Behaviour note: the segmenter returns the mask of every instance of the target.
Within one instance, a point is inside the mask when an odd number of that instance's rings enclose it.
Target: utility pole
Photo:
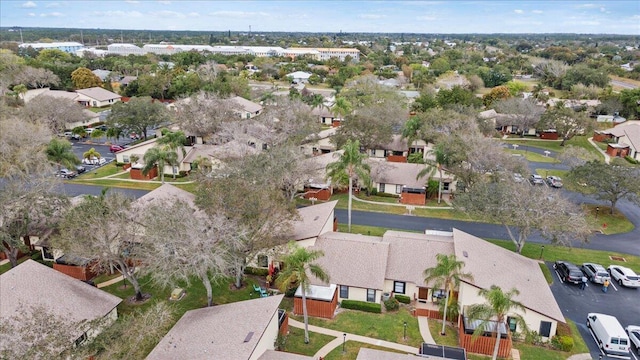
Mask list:
[[[121,43],[124,43],[123,38],[123,33],[121,30]]]
[[[249,25],[249,39],[251,36],[251,25]]]
[[[80,29],[81,33],[81,42],[84,46],[83,34],[83,31],[81,30]]]
[[[24,43],[23,38],[22,30],[20,27],[19,29],[21,41],[21,43]]]

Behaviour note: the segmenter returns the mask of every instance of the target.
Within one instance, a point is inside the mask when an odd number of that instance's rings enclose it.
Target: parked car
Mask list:
[[[102,165],[106,163],[106,159],[102,158],[99,158],[94,157],[90,158],[84,158],[82,161],[83,164],[90,165]]]
[[[68,138],[71,138],[73,134],[71,131],[65,131],[63,135]]]
[[[107,131],[108,129],[108,127],[107,126],[103,124],[103,125],[96,126],[95,130],[96,129],[98,129],[103,131]]]
[[[583,275],[582,271],[574,264],[569,262],[563,261],[556,261],[553,266],[556,270],[559,276],[563,281],[572,283],[577,284],[581,283]]]
[[[640,286],[640,277],[632,270],[626,267],[618,265],[610,265],[608,269],[610,275],[613,280],[617,281],[619,285],[628,287],[639,288]]]
[[[71,134],[69,137],[70,139],[75,140],[80,140],[81,136],[77,134]]]
[[[548,176],[546,179],[547,184],[551,187],[557,188],[561,188],[563,185],[562,180],[560,177],[554,176]]]
[[[542,177],[541,176],[536,174],[532,174],[529,179],[530,183],[533,185],[544,185],[544,181]]]
[[[600,349],[607,357],[611,356],[629,359],[629,339],[622,326],[619,322],[616,317],[610,315],[597,313],[589,313],[587,316],[586,326],[590,330]]]
[[[76,173],[65,168],[58,170],[58,176],[69,179],[77,176],[77,173]]]
[[[120,151],[124,149],[125,148],[119,145],[115,145],[115,144],[110,146],[109,151],[113,153]]]
[[[86,170],[86,168],[85,167],[81,165],[78,165],[75,167],[78,174],[84,173]]]
[[[640,326],[630,325],[625,328],[625,330],[628,335],[631,342],[635,345],[636,351],[640,356]]]
[[[86,127],[85,132],[90,135],[95,129],[93,128],[87,128]]]
[[[606,279],[610,280],[610,275],[602,265],[593,263],[584,263],[581,268],[586,277],[592,282],[599,284],[603,284],[604,280]]]
[[[520,183],[524,181],[524,180],[523,176],[519,173],[513,173],[513,179],[516,183]]]
[[[141,138],[140,135],[139,135],[135,133],[131,133],[130,135],[130,139],[133,140],[139,140]]]

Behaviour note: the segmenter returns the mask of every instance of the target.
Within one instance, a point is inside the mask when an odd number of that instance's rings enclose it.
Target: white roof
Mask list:
[[[309,285],[309,288],[305,291],[305,295],[308,299],[312,299],[326,301],[332,301],[336,291],[337,287],[335,284],[331,284],[327,286],[315,285]],[[299,286],[295,293],[295,297],[302,297],[302,286]]]

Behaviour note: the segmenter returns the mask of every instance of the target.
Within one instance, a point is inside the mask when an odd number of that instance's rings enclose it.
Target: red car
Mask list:
[[[119,145],[111,145],[109,149],[110,152],[114,153],[120,151],[124,149],[125,148]]]

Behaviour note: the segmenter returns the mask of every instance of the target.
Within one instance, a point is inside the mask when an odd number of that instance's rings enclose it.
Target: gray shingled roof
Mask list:
[[[565,321],[561,311],[540,269],[538,262],[461,231],[453,228],[454,240],[454,248],[457,259],[465,262],[465,271],[473,274],[473,281],[465,281],[477,287],[488,289],[494,284],[506,291],[512,288],[517,288],[521,293],[515,298],[527,308],[561,322]]]
[[[100,319],[112,311],[122,300],[115,296],[62,273],[49,267],[32,260],[28,260],[0,276],[0,321],[5,321],[23,311],[29,311],[29,306],[42,307],[48,310],[49,315],[75,322]],[[83,332],[79,329],[78,336]]]
[[[299,219],[293,223],[293,232],[292,239],[297,241],[319,236],[325,225],[329,220],[333,225],[333,220],[332,216],[338,200],[304,207],[298,209]]]
[[[402,185],[412,188],[417,188],[424,187],[428,177],[423,177],[418,180],[417,176],[426,166],[422,164],[407,163],[393,162],[389,162],[385,159],[369,158],[365,162],[370,165],[371,169],[370,175],[373,182],[380,183]]]
[[[425,284],[423,273],[425,269],[433,267],[437,265],[436,254],[453,254],[454,248],[453,237],[438,236],[389,230],[383,236],[383,241],[388,242],[390,245],[386,271],[386,278],[390,280],[406,281],[414,283],[419,286],[431,286],[434,284]]]
[[[139,204],[145,207],[150,204],[160,202],[170,204],[178,200],[183,201],[195,208],[195,195],[187,191],[170,184],[166,183],[149,192],[136,200],[136,204]]]
[[[113,92],[107,90],[100,87],[91,87],[93,88],[82,89],[76,90],[76,92],[83,95],[99,101],[107,101],[113,99],[120,99],[121,96]]]
[[[262,110],[263,108],[262,106],[258,104],[238,96],[229,99],[235,106],[233,107],[240,107],[238,108],[247,112],[254,113],[255,113]]]
[[[382,237],[377,237],[346,233],[330,232],[322,235],[317,239],[313,250],[321,250],[325,253],[316,262],[325,269],[330,277],[330,282],[335,284],[382,290],[384,285],[388,254],[389,244],[382,241]],[[316,285],[323,285],[316,278],[311,281]]]
[[[163,359],[210,359],[243,360],[250,359],[272,318],[277,313],[278,307],[284,296],[278,295],[193,310],[186,312],[148,356],[146,360]],[[249,333],[253,333],[249,339]]]

